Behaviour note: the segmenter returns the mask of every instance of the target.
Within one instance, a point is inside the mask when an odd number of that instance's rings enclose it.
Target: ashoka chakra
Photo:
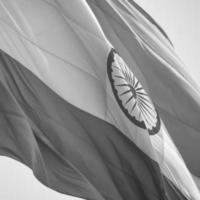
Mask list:
[[[114,95],[120,107],[130,121],[141,128],[148,130],[149,134],[156,134],[160,129],[160,119],[158,113],[155,108],[147,93],[143,88],[141,84],[123,60],[113,48],[108,56],[107,67],[108,76],[109,78]]]

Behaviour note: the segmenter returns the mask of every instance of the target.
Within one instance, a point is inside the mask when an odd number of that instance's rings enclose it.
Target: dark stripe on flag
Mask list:
[[[173,44],[166,32],[162,29],[162,27],[151,17],[153,16],[151,16],[141,7],[133,0],[128,0],[129,3],[135,7],[145,18],[146,16],[146,19],[150,21],[155,27],[156,25],[156,27],[163,35],[170,43],[173,47]]]

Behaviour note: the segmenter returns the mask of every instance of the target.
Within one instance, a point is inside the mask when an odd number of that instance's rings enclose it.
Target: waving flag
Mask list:
[[[185,131],[184,136],[191,133],[187,133],[187,129],[183,130],[183,125],[187,124],[192,130],[198,127],[197,121],[188,118],[186,111],[194,118],[199,115],[199,107],[198,102],[199,94],[197,88],[182,70],[180,62],[175,54],[168,38],[161,28],[140,8],[133,1],[117,0],[76,0],[72,1],[60,0],[33,0],[25,1],[0,0],[1,13],[0,44],[0,91],[1,95],[0,104],[1,109],[0,122],[0,154],[11,157],[29,166],[40,181],[49,187],[60,192],[87,199],[102,200],[112,199],[123,200],[127,199],[150,200],[199,199],[200,195],[193,178],[167,132],[179,142],[180,136],[175,136],[181,131]],[[194,166],[193,160],[189,160],[190,166]],[[180,93],[185,96],[180,101]],[[183,154],[187,154],[187,150],[183,150]]]
[[[132,0],[128,1],[104,1],[98,2],[88,1],[93,9],[107,37],[115,48],[129,64],[129,66],[140,79],[146,87],[160,114],[171,136],[175,141],[190,169],[196,176],[199,176],[200,162],[198,159],[198,152],[200,139],[199,130],[199,113],[200,103],[199,88],[184,70],[183,64],[176,55],[165,33],[159,31],[157,27],[145,12],[137,9],[139,7]]]

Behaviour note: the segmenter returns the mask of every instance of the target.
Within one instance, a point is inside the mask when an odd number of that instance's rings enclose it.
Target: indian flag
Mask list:
[[[0,109],[0,154],[16,159],[31,168],[36,177],[47,186],[59,192],[91,200],[128,200],[132,199],[141,200],[200,200],[200,194],[193,177],[197,180],[200,174],[197,148],[199,139],[200,95],[199,90],[187,73],[183,70],[181,62],[175,53],[171,42],[166,34],[158,24],[142,9],[133,0],[30,0],[26,1],[18,0],[0,0]],[[170,137],[176,141],[180,141],[191,148],[181,148],[181,155]],[[183,159],[188,163],[189,171]]]

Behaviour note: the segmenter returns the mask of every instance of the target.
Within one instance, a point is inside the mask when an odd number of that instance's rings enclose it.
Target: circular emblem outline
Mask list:
[[[137,126],[148,131],[150,135],[153,135],[159,132],[161,124],[161,121],[159,115],[157,111],[145,90],[143,88],[139,81],[135,76],[131,70],[126,64],[124,60],[119,56],[116,50],[112,48],[108,56],[107,63],[107,72],[114,95],[121,109],[129,120],[135,124]],[[131,112],[137,107],[141,115],[141,113],[146,113],[147,116],[151,116],[150,115],[154,116],[153,119],[146,117],[142,120],[141,121],[137,119],[135,115],[131,115],[130,111],[122,104],[124,103],[121,97],[121,95],[125,94],[129,94],[128,93],[132,95],[126,101],[126,103],[132,100],[133,101],[134,99],[134,103],[132,107]],[[123,91],[120,95],[119,93],[119,89],[118,91],[117,86],[125,86],[130,89],[125,91]],[[116,80],[112,77],[114,76],[122,79],[123,78],[125,83],[116,85]],[[115,69],[113,69],[114,67],[121,73],[125,75],[123,77],[118,75],[113,75]],[[121,63],[120,62],[120,67],[112,64],[116,64],[116,57],[117,55],[120,59]],[[150,121],[154,121],[154,126],[149,127],[148,122],[150,123]],[[148,108],[145,112],[145,107],[148,107],[147,106],[151,108],[153,114],[150,113]],[[144,101],[148,100],[148,103]],[[130,79],[135,79],[131,81]],[[144,97],[143,95],[145,95],[145,99]]]

